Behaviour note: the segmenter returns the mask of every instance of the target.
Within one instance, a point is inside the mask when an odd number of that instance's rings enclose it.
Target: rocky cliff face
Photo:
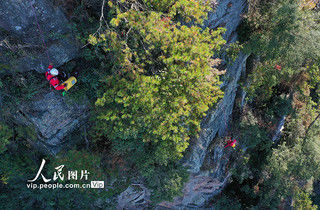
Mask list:
[[[65,146],[66,136],[71,134],[74,130],[84,124],[88,115],[87,105],[85,99],[80,104],[68,102],[66,98],[62,97],[58,92],[50,91],[39,94],[29,101],[22,104],[17,107],[17,112],[13,114],[14,119],[17,124],[34,128],[38,140],[29,142],[40,150],[46,153],[54,155],[58,153]],[[68,146],[72,145],[72,142],[67,142]]]
[[[39,72],[44,72],[48,66],[49,60],[55,64],[55,66],[59,66],[76,57],[79,47],[76,40],[72,35],[68,20],[67,19],[59,7],[55,7],[50,0],[29,0],[25,1],[21,0],[2,0],[0,4],[0,62],[9,65],[10,68],[21,72],[26,71],[35,70]],[[14,53],[17,57],[9,56]]]
[[[225,80],[223,86],[225,94],[223,99],[219,104],[217,108],[209,111],[206,118],[203,122],[200,136],[194,145],[191,145],[191,154],[187,161],[186,159],[185,165],[189,168],[191,172],[195,173],[199,172],[206,155],[208,147],[217,134],[222,137],[225,134],[230,116],[232,112],[239,80],[242,72],[245,68],[246,60],[248,56],[241,53],[240,54],[234,63],[226,67],[227,72],[225,76]],[[241,21],[242,15],[246,9],[246,0],[222,0],[218,2],[218,6],[214,13],[210,14],[206,26],[213,29],[221,26],[225,27],[227,31],[224,36],[228,43],[233,42],[237,40],[237,34],[236,30]]]
[[[209,111],[202,124],[202,129],[199,137],[190,148],[190,153],[184,163],[191,173],[191,178],[185,186],[183,192],[183,196],[175,198],[173,202],[163,202],[158,205],[158,209],[194,209],[206,207],[213,198],[222,191],[224,187],[227,183],[231,174],[227,171],[231,168],[230,158],[232,151],[224,148],[222,138],[218,138],[217,142],[212,142],[216,136],[224,136],[227,128],[230,116],[232,113],[239,80],[242,72],[245,70],[247,55],[240,53],[237,59],[231,65],[227,65],[225,79],[223,86],[225,94],[223,99],[216,108]],[[224,37],[229,43],[237,41],[237,28],[241,21],[242,15],[245,11],[247,6],[245,0],[220,0],[216,9],[213,13],[209,14],[209,18],[205,25],[213,29],[219,27],[225,27],[227,30]],[[210,169],[200,171],[203,166],[206,157]],[[211,144],[212,151],[208,148]]]
[[[73,35],[68,20],[60,8],[56,6],[49,0],[4,0],[0,2],[0,74],[14,74],[17,72],[38,71],[33,74],[45,72],[50,60],[56,68],[79,56],[79,45]],[[65,146],[66,136],[83,124],[88,115],[86,102],[82,101],[80,106],[79,103],[69,102],[56,91],[51,91],[47,89],[48,85],[45,90],[39,90],[39,93],[30,100],[26,100],[14,107],[14,111],[11,115],[16,125],[27,127],[34,129],[37,139],[29,142],[39,149],[53,155],[60,151]]]
[[[226,67],[227,71],[223,85],[225,94],[223,99],[216,108],[209,111],[202,124],[202,129],[199,137],[190,148],[190,153],[184,165],[188,167],[191,173],[201,175],[193,175],[185,187],[183,196],[175,199],[173,203],[165,203],[158,205],[161,207],[177,208],[181,209],[186,208],[204,208],[213,197],[221,192],[224,187],[227,183],[230,176],[228,170],[228,166],[230,169],[230,151],[223,148],[223,141],[212,142],[216,136],[225,136],[230,116],[232,113],[239,80],[242,72],[245,70],[247,55],[241,53],[234,63]],[[241,21],[242,15],[245,11],[247,6],[245,0],[220,0],[214,13],[209,14],[209,18],[205,25],[213,29],[221,26],[226,28],[227,30],[224,36],[228,43],[237,41],[237,28]],[[207,171],[199,171],[204,163],[206,156],[211,169]],[[210,152],[209,149],[210,144],[214,151]]]
[[[34,70],[41,72],[45,71],[49,59],[57,66],[61,65],[76,57],[79,47],[72,35],[67,19],[59,8],[54,6],[50,0],[28,1],[18,0],[14,1],[0,1],[0,54],[0,62],[8,64],[12,68],[20,72]],[[164,202],[158,205],[158,208],[201,208],[207,205],[212,198],[219,193],[228,182],[230,175],[227,171],[230,152],[223,148],[222,142],[212,142],[217,135],[223,136],[227,128],[228,121],[232,111],[241,73],[245,67],[247,55],[240,54],[234,63],[226,66],[227,72],[223,86],[225,92],[225,96],[216,109],[210,110],[203,122],[200,136],[190,148],[190,152],[184,163],[189,169],[192,174],[183,191],[183,196],[177,198],[172,202]],[[29,101],[19,106],[13,116],[17,123],[21,125],[34,127],[38,138],[34,144],[49,153],[55,154],[61,150],[65,141],[65,137],[84,123],[88,114],[86,104],[67,103],[65,98],[54,92],[46,92],[41,93]],[[213,29],[224,26],[227,30],[224,37],[229,43],[237,40],[236,30],[241,20],[241,16],[246,10],[246,0],[219,0],[215,12],[209,14],[209,18],[204,25]],[[136,199],[132,198],[132,193],[126,192],[119,199],[119,205],[129,207],[135,205]],[[205,171],[200,171],[206,157],[210,160],[211,170]],[[13,51],[18,52],[19,56],[13,59],[7,54]],[[210,144],[213,149],[211,154],[209,150]],[[46,45],[42,44],[42,34]],[[128,199],[132,204],[124,202]]]
[[[236,61],[232,65],[227,67],[227,74],[230,81],[226,81],[225,95],[223,99],[215,110],[211,110],[204,121],[200,135],[194,145],[191,145],[191,153],[189,157],[185,162],[184,165],[189,168],[189,171],[193,173],[198,173],[202,166],[208,151],[208,148],[212,141],[216,136],[223,136],[225,133],[228,126],[229,119],[233,109],[236,93],[238,86],[238,81],[241,75],[242,70],[245,68],[247,56],[248,55],[240,54]]]

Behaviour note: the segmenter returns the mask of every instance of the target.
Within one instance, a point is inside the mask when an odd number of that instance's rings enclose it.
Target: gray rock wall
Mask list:
[[[8,42],[0,44],[0,62],[9,64],[12,69],[22,72],[25,71],[35,70],[39,72],[44,72],[49,63],[48,54],[51,62],[52,62],[57,66],[61,65],[78,56],[79,45],[73,36],[67,19],[59,7],[55,7],[50,0],[2,0],[0,3],[0,41],[7,40]],[[20,55],[18,58],[12,58],[9,54],[14,52]]]
[[[226,88],[224,97],[215,109],[210,110],[207,115],[202,124],[202,129],[199,137],[191,147],[189,157],[183,164],[189,168],[190,172],[197,173],[199,172],[206,156],[209,145],[217,134],[223,136],[228,126],[228,122],[233,109],[236,94],[241,73],[245,68],[248,55],[240,54],[234,63],[226,67],[227,73],[226,72],[223,88]],[[209,18],[206,24],[207,27],[214,28],[221,26],[225,27],[227,30],[224,37],[229,43],[237,40],[237,34],[236,30],[242,19],[242,15],[246,9],[246,0],[220,0],[215,12],[209,14]]]
[[[17,124],[34,128],[37,135],[37,140],[30,142],[39,149],[46,153],[54,155],[64,148],[66,139],[65,137],[71,134],[76,129],[85,124],[88,116],[87,103],[86,99],[79,103],[72,103],[55,91],[51,91],[36,95],[33,99],[18,106],[16,113],[13,113],[14,120]],[[71,145],[71,142],[67,143]]]
[[[212,142],[216,135],[222,136],[225,135],[230,116],[232,112],[238,86],[238,82],[242,73],[246,66],[247,55],[240,53],[234,63],[226,67],[227,72],[224,81],[223,86],[225,94],[223,99],[218,105],[216,109],[212,109],[208,112],[207,117],[203,120],[202,127],[199,137],[190,147],[189,153],[184,163],[191,173],[190,179],[185,185],[183,192],[183,196],[176,197],[173,202],[163,202],[157,205],[157,209],[198,209],[205,208],[214,197],[221,192],[228,182],[231,175],[228,171],[231,166],[229,159],[233,151],[223,148],[223,142]],[[241,21],[242,15],[246,9],[246,0],[220,0],[214,13],[209,14],[209,18],[205,25],[210,28],[225,27],[227,30],[224,37],[229,43],[235,42],[237,38],[236,30]],[[205,162],[206,155],[211,169],[207,171],[199,171]],[[211,153],[209,148],[210,144],[213,150]]]
[[[131,184],[127,189],[118,196],[118,202],[117,209],[121,210],[122,209],[148,209],[151,207],[150,204],[151,203],[150,198],[151,193],[150,192],[144,185],[140,184]]]

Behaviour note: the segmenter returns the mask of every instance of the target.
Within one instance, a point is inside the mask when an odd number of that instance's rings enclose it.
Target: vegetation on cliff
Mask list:
[[[238,197],[240,202],[245,206],[269,207],[274,208],[281,206],[292,205],[297,209],[314,209],[318,207],[312,204],[313,185],[319,181],[320,129],[320,76],[320,57],[319,11],[313,6],[303,6],[302,1],[289,0],[273,1],[260,1],[250,1],[249,13],[240,28],[244,49],[255,57],[254,66],[250,71],[245,89],[248,93],[249,107],[253,112],[244,112],[239,133],[246,131],[247,126],[257,127],[246,132],[246,139],[255,139],[246,143],[249,149],[242,159],[235,176],[241,192],[246,194]],[[274,131],[273,124],[284,116],[286,121],[282,137],[276,142],[271,142],[271,137],[266,134]],[[227,194],[234,193],[239,191],[231,189]],[[247,201],[243,198],[247,196]]]
[[[74,64],[68,63],[62,68],[69,73],[74,69],[80,69],[77,87],[65,97],[66,101],[76,101],[85,96],[90,100],[91,118],[82,134],[72,133],[69,138],[83,138],[84,144],[79,144],[67,151],[62,151],[55,158],[34,150],[31,145],[38,139],[34,129],[16,125],[10,117],[15,111],[16,104],[29,100],[44,86],[41,82],[28,88],[32,82],[42,80],[38,76],[28,72],[28,79],[22,81],[20,85],[10,85],[24,77],[8,74],[0,75],[0,100],[2,107],[0,119],[0,180],[1,200],[17,198],[15,202],[0,202],[0,209],[39,208],[110,208],[116,205],[118,195],[133,182],[143,183],[152,190],[151,197],[153,204],[165,200],[171,200],[179,194],[188,178],[188,173],[179,161],[183,158],[192,138],[196,139],[201,127],[201,122],[210,108],[214,109],[223,96],[221,76],[224,72],[218,55],[226,55],[226,41],[222,38],[225,28],[210,29],[201,27],[212,9],[211,1],[175,0],[142,0],[132,1],[116,0],[104,1],[99,11],[85,1],[75,1],[57,2],[63,5],[72,23],[74,32],[83,46],[80,59]],[[233,43],[229,45],[250,55],[246,73],[240,85],[247,94],[247,105],[240,107],[235,106],[234,116],[229,133],[237,137],[238,144],[233,153],[235,167],[230,167],[232,181],[220,195],[210,203],[208,207],[227,208],[275,208],[292,206],[296,209],[316,209],[319,202],[312,189],[320,179],[320,35],[319,11],[313,1],[301,0],[250,0],[248,12],[239,28],[239,39],[241,46]],[[45,164],[44,175],[55,174],[58,165],[64,165],[69,170],[89,170],[93,180],[104,180],[108,185],[105,190],[64,189],[26,190],[25,182],[36,174],[42,159],[50,160]],[[286,120],[281,135],[276,140],[272,141],[280,119]],[[58,180],[62,184],[85,183],[81,180],[65,180]]]

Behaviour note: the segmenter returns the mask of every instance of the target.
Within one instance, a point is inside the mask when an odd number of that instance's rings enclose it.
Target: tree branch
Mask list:
[[[100,34],[100,32],[103,26],[103,24],[104,22],[106,26],[109,30],[110,28],[108,24],[105,19],[104,14],[105,0],[102,0],[101,13],[99,21],[99,26],[95,33],[93,35],[94,37],[97,33]],[[89,41],[88,43],[81,47],[81,49],[89,45]]]
[[[305,137],[307,137],[308,133],[311,128],[315,123],[319,118],[320,120],[320,112],[317,117],[316,117],[314,121],[312,121],[312,122],[308,127],[306,131]]]

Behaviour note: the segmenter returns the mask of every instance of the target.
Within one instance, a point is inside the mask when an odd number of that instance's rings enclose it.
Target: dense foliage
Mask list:
[[[318,16],[319,12],[313,9],[314,5],[305,5],[306,1],[283,0],[279,1],[251,1],[249,12],[241,29],[251,28],[247,32],[241,31],[242,39],[246,51],[256,57],[255,64],[249,75],[246,89],[250,99],[250,105],[254,111],[254,115],[247,112],[244,119],[252,119],[255,129],[250,129],[249,134],[245,134],[249,127],[247,120],[242,120],[240,125],[246,125],[240,128],[240,132],[247,136],[253,136],[254,142],[247,142],[249,150],[241,160],[241,164],[235,172],[235,176],[238,182],[252,202],[242,201],[243,205],[252,207],[252,206],[276,208],[280,206],[289,204],[298,209],[317,209],[312,203],[313,184],[319,180],[320,131],[319,122],[320,109],[319,102],[319,77],[320,41]],[[273,146],[269,142],[268,131],[274,132],[271,127],[272,123],[282,118],[283,116],[287,117],[283,135],[279,142],[275,142]]]
[[[250,75],[250,79],[253,85],[249,86],[249,91],[253,93],[262,94],[262,98],[270,97],[275,87],[280,84],[290,89],[297,87],[297,82],[303,82],[303,76],[308,73],[309,69],[320,56],[320,44],[319,25],[317,21],[319,17],[318,13],[311,10],[305,10],[301,8],[298,0],[282,0],[280,1],[269,1],[271,2],[260,1],[259,9],[255,10],[248,14],[247,21],[253,29],[246,46],[247,51],[259,56],[260,61],[254,73]]]
[[[212,59],[214,53],[219,51],[225,42],[221,36],[223,29],[212,31],[190,23],[202,24],[209,8],[207,4],[191,1],[171,1],[171,4],[161,4],[157,1],[146,1],[146,7],[137,2],[133,3],[126,3],[119,1],[110,1],[109,5],[114,13],[114,17],[110,22],[110,27],[105,31],[90,37],[89,42],[103,49],[113,57],[114,64],[108,77],[104,80],[105,90],[102,96],[96,102],[99,121],[96,128],[112,142],[112,146],[117,152],[130,156],[132,161],[142,170],[145,175],[151,175],[156,165],[166,166],[172,161],[179,160],[188,146],[188,141],[192,136],[196,136],[200,128],[200,122],[208,108],[214,106],[223,95],[219,88],[219,71],[211,67],[218,65],[219,59]]]
[[[91,119],[88,123],[88,134],[84,134],[86,150],[82,144],[68,151],[62,151],[55,157],[50,157],[36,151],[32,151],[31,142],[36,141],[37,135],[34,128],[16,125],[9,116],[15,112],[18,104],[30,99],[47,85],[41,76],[31,73],[0,76],[1,117],[0,128],[0,209],[33,209],[110,208],[116,205],[118,195],[126,189],[131,182],[142,182],[151,192],[153,204],[181,195],[183,186],[188,179],[188,173],[179,161],[184,155],[192,138],[196,139],[200,129],[200,124],[209,108],[214,108],[223,96],[220,77],[224,72],[217,69],[220,62],[219,56],[224,54],[226,63],[230,64],[228,57],[235,58],[240,48],[250,56],[242,85],[247,95],[247,105],[236,109],[229,133],[238,140],[237,147],[232,152],[226,170],[232,173],[232,182],[208,206],[217,209],[260,209],[273,208],[317,209],[320,202],[313,189],[320,180],[320,37],[319,11],[313,0],[249,0],[249,9],[238,31],[241,44],[231,43],[229,51],[223,38],[224,28],[210,29],[201,27],[211,9],[210,1],[178,0],[118,0],[102,1],[102,7],[97,10],[89,1],[75,1],[55,2],[65,6],[73,25],[73,30],[82,45],[81,58],[62,67],[68,74],[75,70],[79,72],[78,83],[65,98],[66,103],[90,101]],[[58,165],[65,165],[64,170],[88,170],[92,180],[104,180],[107,186],[104,190],[62,189],[31,190],[26,188],[26,180],[34,176],[43,158],[49,160],[43,172],[46,176],[55,172]],[[280,119],[284,120],[283,134],[273,141]],[[83,180],[60,180],[60,184],[87,183]],[[8,69],[1,64],[0,69]],[[70,138],[80,137],[72,134]]]

